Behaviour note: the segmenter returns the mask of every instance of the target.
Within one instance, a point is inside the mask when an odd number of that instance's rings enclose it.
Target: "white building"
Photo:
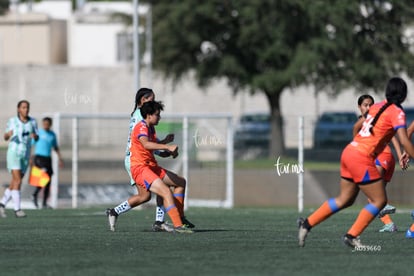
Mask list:
[[[131,2],[90,2],[84,4],[82,8],[73,14],[68,24],[68,35],[69,39],[68,46],[69,50],[68,65],[73,66],[118,66],[127,64],[130,65],[133,58],[132,53],[133,46],[132,41],[132,26],[128,26],[121,20],[115,18],[113,14],[118,13],[132,16],[133,7]],[[139,10],[140,16],[147,16],[148,6],[144,5],[140,5]],[[145,27],[139,28],[140,36],[145,32]],[[146,49],[140,49],[142,54]]]

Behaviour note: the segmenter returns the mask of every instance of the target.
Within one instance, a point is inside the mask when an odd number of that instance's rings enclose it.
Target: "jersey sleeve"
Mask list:
[[[149,130],[146,124],[139,122],[134,128],[132,135],[133,138],[139,139],[141,137],[149,137]]]
[[[390,112],[392,112],[391,121],[394,130],[396,130],[400,128],[406,128],[406,117],[404,111],[399,108],[395,108]]]

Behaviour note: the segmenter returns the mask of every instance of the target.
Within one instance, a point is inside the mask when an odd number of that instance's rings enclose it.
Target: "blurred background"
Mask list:
[[[174,132],[182,153],[178,160],[161,160],[162,164],[186,176],[189,180],[189,206],[296,206],[298,196],[298,173],[290,169],[298,164],[298,146],[302,140],[304,149],[304,201],[306,206],[317,205],[338,190],[340,151],[352,138],[352,126],[358,115],[357,98],[362,94],[372,94],[377,102],[382,100],[388,77],[399,75],[406,79],[410,93],[413,88],[414,54],[414,6],[411,1],[302,1],[298,0],[260,1],[157,1],[74,1],[58,0],[36,1],[0,0],[0,125],[4,130],[8,118],[15,115],[17,102],[24,98],[31,102],[31,114],[39,122],[43,116],[52,116],[66,166],[60,170],[56,168],[51,206],[57,207],[115,204],[134,193],[123,166],[123,160],[128,131],[128,120],[134,106],[135,93],[139,87],[151,87],[165,106],[162,122],[158,128],[159,136]],[[409,178],[397,169],[389,191],[392,202],[407,205],[414,204]],[[6,170],[7,143],[2,140],[0,144],[0,191],[9,184],[10,176]],[[411,93],[405,103],[408,121],[414,120],[414,101]],[[33,188],[25,184],[23,188],[26,209],[31,207],[30,194]],[[279,158],[287,168],[281,176],[274,166]],[[300,117],[303,118],[303,140],[301,136]]]

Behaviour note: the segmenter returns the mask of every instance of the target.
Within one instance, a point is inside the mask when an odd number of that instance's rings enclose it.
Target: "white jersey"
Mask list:
[[[126,156],[129,156],[130,154],[131,139],[131,135],[132,131],[136,125],[138,123],[143,119],[140,112],[140,109],[136,109],[132,115],[130,119],[129,130],[127,143],[126,150]]]
[[[8,121],[5,132],[14,131],[10,138],[10,142],[8,146],[8,150],[15,152],[18,156],[22,157],[26,157],[30,155],[31,141],[31,136],[33,133],[38,134],[38,129],[37,124],[35,119],[29,117],[27,122],[22,122],[18,116],[10,118]]]

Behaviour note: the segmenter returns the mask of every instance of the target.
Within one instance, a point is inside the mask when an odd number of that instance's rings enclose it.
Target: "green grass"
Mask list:
[[[392,215],[400,229],[399,233],[378,233],[377,229],[382,225],[379,220],[373,221],[361,237],[362,243],[382,248],[374,252],[354,252],[341,244],[340,238],[353,222],[358,210],[346,210],[332,217],[312,230],[304,248],[298,248],[296,221],[298,214],[294,209],[238,208],[231,210],[220,209],[190,208],[186,214],[197,226],[197,232],[189,234],[153,233],[151,227],[155,213],[153,208],[130,212],[118,217],[117,232],[113,233],[109,231],[103,209],[95,209],[27,210],[28,218],[18,219],[13,217],[11,211],[7,210],[9,217],[5,219],[0,219],[0,275],[7,275],[365,275],[410,275],[412,266],[412,253],[414,241],[405,239],[404,232],[412,221],[408,213]]]

